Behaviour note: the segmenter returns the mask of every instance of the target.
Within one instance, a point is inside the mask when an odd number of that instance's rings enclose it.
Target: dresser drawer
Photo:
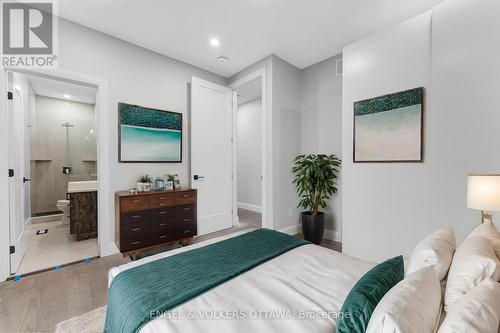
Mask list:
[[[168,207],[174,205],[174,197],[172,193],[161,193],[163,194],[153,195],[155,196],[150,196],[149,201],[150,210],[151,209],[156,209]]]
[[[120,209],[121,213],[125,213],[141,211],[147,210],[149,207],[148,201],[149,203],[149,201],[147,197],[135,196],[137,197],[129,197],[121,198],[120,203]]]
[[[192,204],[196,203],[196,191],[184,191],[186,192],[174,193],[174,200],[176,205],[181,205]]]
[[[150,240],[146,238],[139,237],[135,238],[133,237],[131,238],[123,239],[120,244],[121,250],[121,252],[126,252],[138,249],[149,246],[151,244]]]
[[[173,217],[168,217],[164,219],[154,220],[150,222],[151,231],[152,233],[156,233],[158,231],[168,231],[172,233],[175,233],[176,225],[176,219]]]
[[[179,238],[189,237],[193,236],[197,234],[197,225],[196,216],[193,214],[185,214],[187,215],[178,216],[177,219],[177,233]]]
[[[166,208],[162,208],[153,210],[150,211],[150,217],[152,220],[155,219],[163,219],[167,217],[172,217],[177,215],[177,209],[174,207],[164,207]]]
[[[150,232],[150,226],[149,221],[145,223],[140,224],[142,225],[136,224],[122,225],[120,230],[122,239],[132,237],[134,238],[146,235]]]
[[[178,239],[178,235],[174,232],[164,231],[158,231],[150,240],[152,245],[160,244],[166,242],[173,241]]]
[[[196,223],[178,223],[176,232],[178,238],[182,238],[191,237],[195,236],[197,233],[197,227]]]
[[[141,224],[146,224],[150,217],[150,212],[146,211],[142,211],[140,212],[134,212],[122,214],[120,216],[121,223],[124,225],[132,224],[136,225]]]
[[[191,205],[192,204],[188,205],[177,206],[176,209],[175,215],[179,216],[182,215],[191,215],[196,216],[196,205],[193,204]]]

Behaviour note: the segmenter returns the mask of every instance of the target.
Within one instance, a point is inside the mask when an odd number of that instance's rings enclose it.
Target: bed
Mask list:
[[[316,245],[306,244],[292,249],[249,270],[171,309],[163,315],[157,316],[140,328],[140,333],[170,332],[335,332],[335,324],[344,300],[356,281],[375,265]],[[168,257],[205,246],[254,231],[249,229],[182,248],[148,257],[111,269],[109,273],[109,285],[121,272]]]

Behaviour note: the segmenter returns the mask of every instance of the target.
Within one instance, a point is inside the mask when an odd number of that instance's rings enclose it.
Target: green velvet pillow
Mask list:
[[[388,260],[377,265],[367,272],[354,286],[349,293],[343,304],[336,327],[336,333],[364,333],[368,325],[371,316],[376,306],[386,293],[395,285],[404,278],[404,264],[402,255]]]

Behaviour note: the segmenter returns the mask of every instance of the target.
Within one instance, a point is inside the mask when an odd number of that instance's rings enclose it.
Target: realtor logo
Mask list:
[[[57,25],[57,17],[54,12],[55,6],[53,1],[47,0],[40,2],[36,0],[30,2],[22,2],[2,1],[2,48],[3,54],[2,65],[8,67],[55,67],[55,61],[57,58],[55,54],[55,48]]]

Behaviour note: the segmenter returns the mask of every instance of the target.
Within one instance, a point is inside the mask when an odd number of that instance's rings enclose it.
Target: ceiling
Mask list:
[[[29,81],[32,88],[36,95],[84,103],[91,104],[95,104],[96,98],[96,89],[94,88],[77,85],[55,80],[48,79],[29,75],[25,75]]]
[[[270,54],[275,54],[299,68],[303,68],[341,52],[343,47],[353,42],[427,11],[444,0],[209,0],[59,0],[59,15],[83,25],[154,51],[227,77],[237,72]],[[208,40],[213,37],[220,39],[220,47],[211,47]],[[220,56],[226,56],[230,61],[222,65],[216,60]]]
[[[237,89],[237,95],[238,95],[237,99],[238,105],[240,105],[261,97],[262,93],[262,82],[261,78],[256,78],[258,79],[253,80],[238,88]]]

